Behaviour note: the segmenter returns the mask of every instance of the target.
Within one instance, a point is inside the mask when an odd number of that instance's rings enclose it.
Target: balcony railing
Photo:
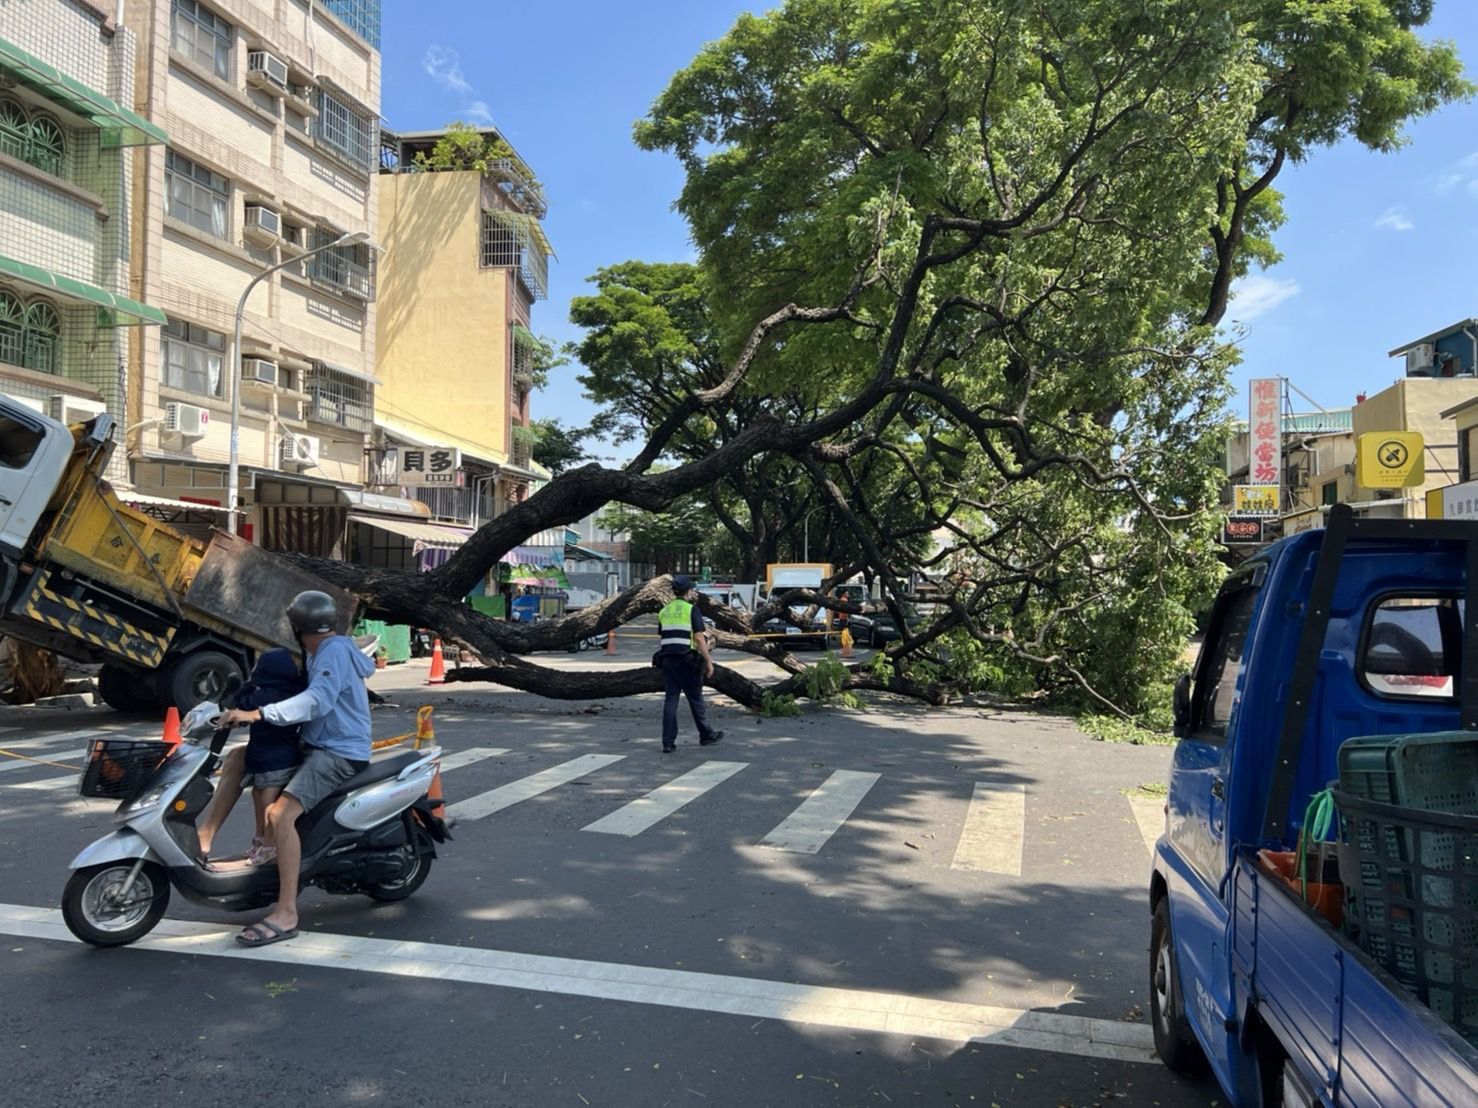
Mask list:
[[[314,281],[326,285],[357,299],[366,300],[373,299],[374,290],[369,267],[346,258],[336,250],[321,252],[309,258],[306,263],[309,278]]]
[[[480,262],[483,268],[511,268],[532,300],[547,299],[548,281],[548,247],[538,223],[532,216],[514,212],[484,210]]]
[[[492,161],[488,166],[487,175],[496,185],[500,191],[514,203],[518,209],[539,219],[543,219],[547,213],[547,200],[543,188],[520,163],[510,158],[502,158]]]

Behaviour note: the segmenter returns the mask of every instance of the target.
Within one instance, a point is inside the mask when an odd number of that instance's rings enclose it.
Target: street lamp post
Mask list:
[[[809,563],[809,518],[816,512],[824,509],[828,506],[826,504],[818,505],[807,512],[803,519],[803,562]]]
[[[261,281],[275,272],[320,253],[338,247],[370,243],[370,234],[366,231],[358,231],[345,234],[334,240],[268,267],[251,279],[240,298],[235,312],[232,355],[230,432],[227,500],[227,532],[233,535],[237,533],[237,503],[239,499],[239,450],[242,337],[244,311],[250,294]]]

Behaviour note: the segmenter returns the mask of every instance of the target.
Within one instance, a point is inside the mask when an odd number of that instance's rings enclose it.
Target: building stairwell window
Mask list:
[[[48,301],[36,299],[26,302],[8,290],[0,289],[0,362],[54,375],[60,372],[61,332],[61,316]]]
[[[66,132],[56,120],[42,113],[30,111],[16,99],[0,97],[0,152],[57,176],[62,176],[66,149]]]

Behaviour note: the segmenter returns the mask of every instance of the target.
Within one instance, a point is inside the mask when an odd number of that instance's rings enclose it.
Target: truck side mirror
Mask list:
[[[1188,732],[1191,719],[1191,679],[1189,675],[1182,675],[1174,685],[1172,714],[1173,722],[1173,733],[1176,738],[1184,738]]]

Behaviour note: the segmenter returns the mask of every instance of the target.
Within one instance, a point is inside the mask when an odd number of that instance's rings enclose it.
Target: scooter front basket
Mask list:
[[[170,745],[158,740],[139,740],[104,738],[92,740],[89,745],[88,759],[82,775],[79,791],[80,796],[121,801],[131,800],[139,794],[170,751]]]

